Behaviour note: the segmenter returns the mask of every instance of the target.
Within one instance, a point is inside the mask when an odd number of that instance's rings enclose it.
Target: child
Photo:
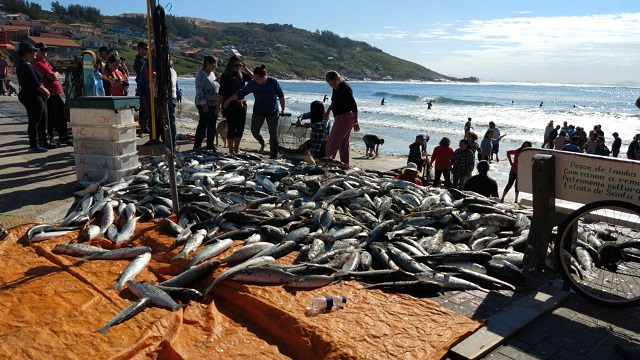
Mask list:
[[[425,160],[423,160],[423,154],[422,149],[426,142],[425,136],[424,134],[420,134],[415,137],[415,142],[409,146],[409,154],[407,162],[410,163],[415,163],[417,167],[418,172],[421,173],[424,163],[425,165]]]
[[[320,159],[325,157],[325,149],[328,137],[330,132],[330,128],[327,123],[323,118],[325,110],[322,102],[318,101],[313,101],[310,106],[310,111],[299,116],[295,125],[298,126],[311,127],[311,132],[310,139],[303,144],[304,149],[311,150],[311,152],[316,158]],[[300,121],[304,119],[309,119],[311,120],[310,124],[302,125]]]
[[[12,81],[11,79],[7,79],[6,82],[6,88],[8,91],[7,95],[10,96],[17,96],[17,91],[15,87],[14,85],[13,87]]]
[[[378,136],[370,134],[368,134],[363,137],[363,141],[365,142],[366,150],[365,156],[367,157],[371,156],[372,157],[376,157],[378,156],[379,146],[383,144],[384,144],[384,139],[378,137]],[[375,156],[374,154],[375,151]]]

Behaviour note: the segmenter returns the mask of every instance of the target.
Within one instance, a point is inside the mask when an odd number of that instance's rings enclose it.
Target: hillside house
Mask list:
[[[54,24],[53,24],[48,27],[48,31],[54,33],[69,33],[73,34],[73,32],[75,28],[69,25],[60,23],[56,23]]]
[[[104,41],[101,39],[94,37],[90,37],[92,38],[88,38],[81,41],[82,48],[89,49],[97,49],[103,46],[104,46]]]
[[[30,36],[30,27],[26,26],[3,25],[2,30],[4,32],[9,33],[10,39],[15,42],[19,42],[26,38]]]
[[[72,40],[66,39],[58,39],[50,38],[29,36],[25,41],[30,43],[34,45],[37,43],[41,42],[51,49],[48,54],[48,58],[55,59],[72,59],[79,54],[80,46]]]

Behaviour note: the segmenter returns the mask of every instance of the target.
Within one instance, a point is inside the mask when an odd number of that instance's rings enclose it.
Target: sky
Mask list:
[[[289,24],[309,31],[328,30],[351,39],[364,41],[394,56],[420,64],[436,72],[455,77],[477,76],[482,81],[570,83],[581,84],[614,84],[628,83],[640,85],[640,1],[636,0],[553,0],[499,0],[465,1],[461,0],[433,1],[330,0],[308,1],[303,0],[243,1],[181,0],[176,2],[158,1],[172,15],[202,18],[220,22],[245,22]],[[116,15],[128,12],[146,13],[146,0],[57,0],[62,5],[77,4],[96,7],[105,15]],[[43,9],[50,10],[51,0],[31,0],[42,5]]]

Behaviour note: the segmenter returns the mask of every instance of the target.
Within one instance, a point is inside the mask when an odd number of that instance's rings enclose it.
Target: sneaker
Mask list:
[[[40,146],[36,146],[36,147],[28,149],[28,152],[33,153],[44,153],[48,151],[48,150]]]

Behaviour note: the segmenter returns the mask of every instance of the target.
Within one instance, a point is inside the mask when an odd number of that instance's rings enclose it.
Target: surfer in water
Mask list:
[[[383,97],[381,101],[381,104],[382,106],[385,105],[385,98]]]

